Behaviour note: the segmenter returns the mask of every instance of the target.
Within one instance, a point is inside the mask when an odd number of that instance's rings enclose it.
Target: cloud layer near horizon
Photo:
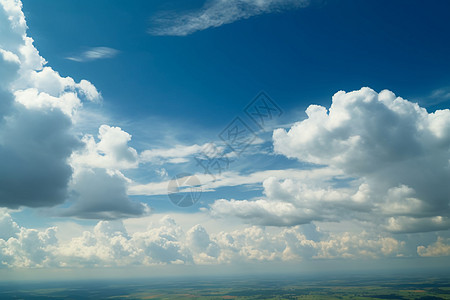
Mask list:
[[[0,267],[70,267],[93,266],[99,267],[171,264],[210,264],[276,261],[300,261],[304,259],[367,258],[376,258],[395,257],[404,254],[404,242],[388,236],[364,232],[353,234],[346,232],[335,234],[321,232],[314,228],[307,233],[301,226],[274,230],[269,230],[263,227],[255,226],[229,231],[222,231],[216,234],[209,234],[203,226],[198,224],[185,231],[171,217],[164,217],[156,223],[149,225],[147,229],[130,234],[121,221],[101,221],[93,228],[65,241],[59,241],[57,237],[58,227],[52,227],[42,230],[29,229],[19,226],[7,212],[0,212],[0,232],[5,233],[0,239]],[[418,254],[426,256],[439,256],[448,255],[448,244],[441,238],[434,243],[418,247]]]

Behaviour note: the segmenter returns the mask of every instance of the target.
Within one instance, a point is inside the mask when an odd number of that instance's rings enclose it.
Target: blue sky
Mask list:
[[[448,267],[450,251],[449,161],[450,137],[450,23],[446,20],[450,5],[445,1],[304,1],[300,0],[164,1],[12,1],[0,0],[1,107],[0,142],[0,229],[0,263],[5,269],[28,268],[54,269],[146,265],[237,265],[241,263],[276,263],[327,262],[343,259],[368,259],[389,264],[389,260],[405,258],[423,262],[434,257]],[[201,198],[190,207],[177,207],[167,196],[170,179],[180,174],[191,174],[200,181]],[[225,136],[236,123],[245,124],[252,142],[241,152],[228,148]],[[263,108],[265,124],[259,127],[245,111],[267,103],[274,114]],[[220,171],[205,173],[199,162],[217,161],[230,163]],[[39,252],[30,251],[26,243],[38,243]],[[260,91],[269,98],[262,102]]]

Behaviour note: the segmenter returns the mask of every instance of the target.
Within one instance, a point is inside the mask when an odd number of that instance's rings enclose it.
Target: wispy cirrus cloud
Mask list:
[[[84,62],[96,60],[101,59],[113,58],[115,56],[119,53],[119,51],[115,49],[107,47],[94,47],[85,51],[80,54],[74,56],[66,57],[66,59],[78,62]]]
[[[152,19],[156,27],[149,29],[149,33],[153,35],[161,35],[184,36],[213,27],[217,27],[243,19],[247,19],[254,16],[267,13],[275,12],[309,6],[310,0],[231,0],[227,1],[221,0],[208,0],[200,10],[182,14],[172,13],[161,14]]]

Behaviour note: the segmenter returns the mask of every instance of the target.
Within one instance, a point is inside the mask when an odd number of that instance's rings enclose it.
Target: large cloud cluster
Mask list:
[[[49,66],[33,45],[33,39],[26,34],[27,27],[20,0],[0,0],[0,177],[0,207],[17,208],[23,206],[33,207],[54,206],[70,199],[74,204],[65,214],[93,218],[113,218],[132,215],[140,215],[148,211],[145,205],[131,202],[126,195],[128,181],[118,170],[137,166],[137,152],[127,145],[132,136],[117,127],[101,126],[99,130],[99,143],[90,134],[81,139],[73,133],[73,126],[78,114],[82,113],[83,101],[100,101],[101,95],[88,80],[77,82],[70,77],[63,77]],[[113,189],[116,193],[111,195]]]
[[[12,208],[16,208],[23,205],[35,207],[55,205],[64,201],[67,195],[67,187],[73,171],[67,161],[73,150],[81,145],[71,131],[71,115],[75,109],[81,105],[81,98],[88,94],[90,100],[100,97],[89,82],[77,83],[71,78],[63,78],[48,66],[44,68],[45,62],[33,45],[33,40],[26,35],[26,25],[20,1],[4,1],[0,1],[0,68],[1,72],[0,95],[0,205]]]
[[[340,91],[334,95],[330,109],[316,105],[310,105],[306,111],[308,118],[294,124],[288,131],[279,128],[273,132],[274,152],[300,161],[314,164],[319,168],[324,166],[336,170],[335,177],[316,180],[299,180],[287,178],[267,178],[263,184],[266,198],[252,201],[218,200],[211,206],[212,212],[218,215],[232,215],[261,224],[274,225],[294,225],[323,220],[364,219],[383,226],[391,232],[421,232],[450,229],[450,110],[440,110],[430,113],[416,104],[401,98],[386,90],[379,93],[367,88],[348,93]]]

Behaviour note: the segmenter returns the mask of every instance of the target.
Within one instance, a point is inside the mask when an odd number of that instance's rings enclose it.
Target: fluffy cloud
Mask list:
[[[2,79],[0,88],[0,206],[15,208],[26,206],[32,207],[53,206],[60,204],[69,199],[71,206],[60,214],[88,218],[102,218],[109,219],[140,215],[148,212],[147,206],[131,201],[126,194],[128,179],[120,173],[121,169],[135,168],[138,163],[137,151],[127,145],[132,136],[117,127],[102,125],[99,129],[98,142],[90,135],[85,135],[81,141],[73,132],[73,123],[80,118],[76,115],[83,113],[82,106],[84,101],[101,101],[101,95],[94,86],[87,80],[76,81],[70,77],[63,77],[56,71],[49,67],[33,45],[33,41],[26,33],[27,28],[21,2],[17,0],[1,0],[0,5],[0,75]],[[91,60],[113,55],[113,50],[106,48],[95,48],[83,55]]]
[[[127,188],[128,182],[127,178],[117,171],[108,171],[104,169],[83,169],[75,172],[71,185],[72,194],[70,198],[72,205],[62,211],[62,215],[67,216],[76,216],[81,218],[94,219],[115,219],[146,214],[150,212],[148,206],[142,203],[130,200],[127,195]]]
[[[343,187],[337,188],[333,182],[332,170],[323,168],[309,171],[303,170],[303,176],[292,177],[292,173],[287,172],[284,177],[271,176],[264,179],[262,183],[266,199],[246,200],[233,200],[220,199],[210,205],[210,213],[216,217],[236,217],[242,219],[245,223],[273,226],[290,226],[309,223],[313,221],[339,221],[344,214],[350,219],[355,217],[359,214],[366,214],[374,207],[370,202],[368,186],[363,184],[359,188]],[[318,174],[327,175],[320,178]]]
[[[24,205],[29,206],[46,206],[61,203],[65,199],[67,187],[71,174],[71,169],[66,161],[73,149],[79,146],[75,137],[70,133],[71,121],[60,109],[29,109],[17,100],[14,89],[18,82],[33,72],[42,69],[43,61],[25,33],[26,26],[21,9],[21,3],[16,1],[2,1],[0,7],[0,18],[2,25],[0,36],[2,40],[2,49],[0,57],[0,70],[2,81],[0,85],[0,158],[0,205],[7,207],[14,208]],[[63,95],[59,95],[61,104],[69,100]],[[33,99],[34,95],[29,95],[29,100]],[[46,101],[35,99],[39,102]]]
[[[62,202],[66,199],[68,184],[73,171],[67,161],[73,149],[80,146],[78,140],[70,133],[71,123],[69,118],[59,111],[41,111],[29,110],[22,107],[17,107],[5,118],[0,129],[0,205],[12,208],[16,208],[23,205],[33,207],[54,205]]]
[[[199,264],[214,263],[217,259],[221,251],[219,245],[214,241],[212,241],[209,235],[204,227],[198,224],[197,224],[188,231],[186,235],[186,243],[189,248],[194,254],[193,258],[195,263]]]
[[[395,233],[406,233],[425,232],[429,232],[443,230],[450,228],[450,218],[448,217],[437,216],[433,217],[416,218],[412,217],[399,216],[397,217],[389,217],[386,227],[388,231]]]
[[[395,256],[400,255],[400,249],[404,246],[404,242],[401,242],[391,237],[375,236],[370,236],[367,232],[363,232],[356,235],[348,233],[343,233],[339,235],[331,235],[329,239],[319,243],[320,249],[317,254],[316,258],[358,258],[362,257],[371,258],[376,258],[382,256]]]
[[[172,218],[166,216],[155,223],[149,224],[148,228],[131,234],[121,221],[100,221],[93,228],[63,242],[58,241],[55,235],[57,228],[53,227],[43,230],[16,228],[17,224],[9,225],[13,230],[12,236],[0,238],[0,263],[5,267],[66,267],[95,266],[100,267],[171,264],[230,264],[269,261],[299,261],[304,259],[369,258],[395,257],[403,254],[405,243],[388,236],[364,232],[331,234],[313,228],[313,234],[302,226],[268,229],[264,227],[256,226],[210,234],[202,225],[195,225],[185,232]],[[11,218],[8,214],[3,212],[0,220]],[[435,247],[433,243],[427,249]]]
[[[430,113],[416,104],[403,99],[386,90],[379,93],[367,88],[348,93],[340,91],[334,95],[330,109],[312,104],[306,111],[308,118],[294,124],[288,131],[279,128],[273,132],[274,149],[276,153],[305,162],[316,164],[316,169],[336,170],[335,176],[299,180],[292,178],[267,178],[263,184],[266,199],[252,200],[218,200],[210,207],[214,215],[237,216],[250,223],[270,225],[293,225],[315,220],[339,221],[346,219],[362,219],[376,223],[383,223],[386,230],[398,233],[443,230],[450,228],[450,208],[449,204],[450,184],[450,110],[440,110]]]
[[[262,199],[252,201],[244,200],[229,200],[221,199],[215,201],[210,207],[213,216],[221,216],[219,217],[233,216],[244,219],[247,223],[274,226],[287,226],[295,224],[306,224],[317,218],[313,211],[306,209],[300,209],[291,203],[280,201],[270,201]]]
[[[417,252],[420,256],[427,257],[448,256],[450,256],[450,239],[446,239],[439,237],[438,237],[437,241],[434,243],[428,246],[418,246],[417,248]]]
[[[168,15],[170,14],[161,15],[153,20],[156,26],[148,31],[155,35],[165,35],[184,36],[202,30],[213,27],[217,27],[234,22],[238,20],[245,19],[261,14],[279,11],[286,9],[304,7],[309,4],[309,0],[233,0],[229,1],[217,0],[208,0],[202,9],[182,15]]]
[[[374,210],[382,215],[391,215],[395,224],[395,232],[440,230],[449,228],[448,218],[449,214],[450,176],[450,110],[440,110],[430,113],[416,104],[395,96],[392,92],[385,90],[378,94],[367,87],[360,90],[348,93],[342,91],[335,94],[329,111],[324,107],[312,105],[307,109],[308,118],[293,125],[289,131],[282,129],[275,130],[273,136],[275,151],[288,157],[321,165],[326,165],[340,169],[349,177],[358,178],[369,187],[371,201],[375,206]],[[429,226],[410,226],[402,231],[401,220],[412,220],[418,223],[427,223]]]
[[[70,161],[74,171],[70,187],[71,193],[70,201],[72,205],[68,208],[64,208],[61,214],[65,216],[75,216],[80,218],[97,219],[117,219],[127,217],[144,215],[150,212],[148,206],[142,203],[133,201],[127,196],[127,190],[131,180],[124,176],[120,170],[135,168],[139,165],[138,152],[127,144],[131,139],[131,135],[119,128],[103,125],[99,127],[98,143],[92,135],[86,135],[81,139],[85,146],[77,151],[73,152]]]
[[[83,265],[112,266],[165,264],[172,263],[176,264],[181,263],[190,263],[192,259],[183,242],[184,238],[184,234],[180,227],[175,223],[173,219],[166,217],[146,231],[136,233],[129,235],[123,224],[119,221],[112,222],[106,221],[100,221],[95,227],[93,232],[87,231],[80,237],[73,238],[69,243],[62,245],[59,250],[60,257],[64,266]]]
[[[86,144],[84,148],[73,153],[71,160],[72,165],[75,167],[88,167],[95,168],[118,169],[120,170],[132,168],[136,168],[138,164],[138,156],[137,151],[133,148],[128,146],[128,142],[130,141],[132,136],[118,127],[111,127],[107,125],[100,125],[98,137],[99,141],[97,143],[92,135],[85,135],[82,140]]]
[[[3,209],[1,209],[0,212],[0,239],[2,239],[6,240],[16,235],[20,230],[19,226],[18,225],[7,212]]]
[[[0,267],[4,266],[25,268],[32,267],[38,267],[57,266],[57,261],[55,256],[57,243],[56,234],[56,228],[52,227],[42,231],[20,227],[13,221],[8,213],[4,212],[0,212],[0,224],[3,234],[4,230],[8,230],[7,234],[0,237]]]
[[[67,196],[67,187],[72,174],[72,170],[67,160],[74,149],[80,146],[78,139],[71,133],[72,115],[81,105],[82,98],[92,100],[98,96],[94,87],[86,81],[77,83],[70,77],[63,78],[49,67],[43,67],[46,63],[33,45],[33,40],[26,35],[26,24],[20,1],[4,0],[0,2],[0,38],[2,42],[0,48],[0,73],[2,80],[0,84],[0,158],[0,205],[12,208],[23,206],[50,206],[63,202]]]

